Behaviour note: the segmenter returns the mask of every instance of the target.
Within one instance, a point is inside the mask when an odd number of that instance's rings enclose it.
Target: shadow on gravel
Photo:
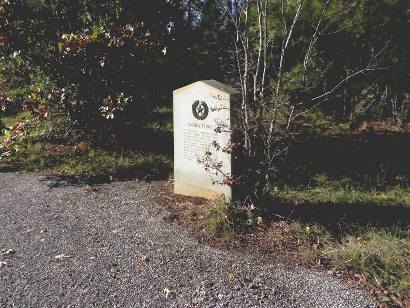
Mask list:
[[[51,189],[56,188],[73,186],[80,187],[88,184],[83,181],[76,178],[63,177],[55,176],[41,176],[38,180],[47,186],[47,187]],[[10,165],[4,164],[0,164],[0,173],[15,173],[19,171],[18,169]]]
[[[17,170],[17,169],[7,164],[1,163],[0,164],[0,173],[7,173],[16,172]]]
[[[39,179],[39,181],[43,183],[50,189],[66,187],[73,187],[71,186],[80,187],[84,186],[87,184],[85,182],[75,178],[65,178],[54,176],[44,176]]]

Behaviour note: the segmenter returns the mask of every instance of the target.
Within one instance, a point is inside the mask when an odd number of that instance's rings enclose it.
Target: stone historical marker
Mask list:
[[[174,91],[173,96],[174,138],[174,171],[175,193],[184,195],[201,197],[211,199],[224,195],[229,200],[232,196],[232,190],[229,184],[224,183],[232,174],[231,153],[230,149],[231,143],[231,102],[236,101],[240,93],[236,90],[214,80],[199,81]]]

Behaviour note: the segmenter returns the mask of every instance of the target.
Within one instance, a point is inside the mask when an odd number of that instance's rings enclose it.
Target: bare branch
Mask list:
[[[384,70],[389,68],[365,68],[363,69],[358,71],[348,76],[342,80],[335,86],[329,91],[326,92],[316,97],[312,98],[312,101],[315,101],[327,96],[335,91],[343,84],[350,79],[356,76],[365,72],[379,70]]]
[[[276,90],[276,94],[279,94],[280,89],[283,70],[284,60],[286,53],[287,48],[293,33],[294,28],[297,22],[303,6],[304,2],[304,0],[300,0],[299,5],[295,14],[291,27],[289,31],[285,42],[282,46],[278,75],[278,78]],[[282,15],[284,14],[283,1],[282,2]]]
[[[323,7],[319,20],[315,29],[315,31],[310,41],[309,46],[304,59],[304,67],[303,80],[305,83],[306,79],[307,66],[313,47],[317,41],[320,27],[326,11],[329,5],[330,1],[331,0],[327,0]]]

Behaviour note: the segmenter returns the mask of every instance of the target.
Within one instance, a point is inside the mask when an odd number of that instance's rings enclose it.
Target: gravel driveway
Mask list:
[[[220,251],[199,243],[179,226],[166,222],[164,209],[155,204],[151,199],[158,191],[154,186],[144,182],[124,182],[101,185],[95,193],[83,187],[46,179],[34,174],[0,173],[0,307],[240,307],[377,307],[362,290],[350,288],[342,282],[325,273],[301,268],[287,268],[280,264],[262,262],[253,256],[237,253]]]

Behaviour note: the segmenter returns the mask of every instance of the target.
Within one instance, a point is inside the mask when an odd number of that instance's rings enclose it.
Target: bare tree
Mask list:
[[[326,101],[348,81],[362,74],[380,69],[378,59],[385,49],[378,51],[366,66],[356,71],[349,71],[334,84],[323,83],[327,70],[331,68],[331,62],[320,74],[319,81],[327,86],[322,87],[322,93],[317,93],[321,90],[317,85],[315,89],[316,94],[307,101],[299,101],[291,99],[284,88],[284,78],[285,70],[290,70],[298,65],[297,59],[302,59],[303,70],[301,76],[304,85],[301,91],[310,91],[306,84],[314,82],[309,71],[309,63],[318,57],[316,46],[322,31],[328,27],[330,22],[327,13],[332,1],[328,0],[324,1],[303,55],[295,60],[295,57],[288,57],[288,52],[299,40],[295,33],[305,7],[305,0],[281,0],[277,1],[265,0],[245,0],[237,1],[221,0],[232,25],[234,29],[233,37],[238,76],[242,97],[237,128],[242,139],[242,158],[246,167],[241,173],[241,177],[233,181],[240,180],[245,187],[254,190],[253,196],[259,195],[267,183],[271,183],[276,171],[278,161],[285,157],[291,140],[297,133],[293,124],[300,116],[304,115]],[[281,29],[272,29],[269,17],[276,8],[281,17]]]
[[[292,37],[293,30],[300,14],[304,0],[301,0],[293,22],[283,43],[280,65],[277,74],[277,83],[276,92],[270,88],[272,60],[268,58],[269,46],[269,33],[268,14],[269,0],[242,1],[234,2],[224,0],[224,5],[228,10],[228,14],[235,30],[234,41],[236,61],[242,95],[241,107],[238,116],[238,127],[243,140],[243,153],[242,157],[246,162],[247,167],[240,171],[240,177],[233,179],[233,183],[240,181],[247,188],[263,189],[264,179],[268,178],[274,166],[275,160],[286,152],[288,135],[289,117],[284,118],[282,114],[290,114],[292,108],[279,90],[284,60],[286,52]],[[257,40],[250,33],[251,28],[257,29]],[[256,174],[242,175],[248,171]],[[262,180],[255,181],[255,175]]]

